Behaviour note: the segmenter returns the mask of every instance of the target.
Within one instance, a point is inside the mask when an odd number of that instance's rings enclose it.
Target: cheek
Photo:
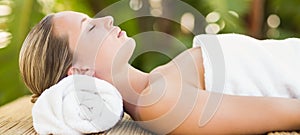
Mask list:
[[[113,56],[117,53],[121,46],[121,42],[118,40],[114,38],[110,37],[108,38],[102,43],[101,48],[103,48],[102,51],[103,51],[112,57]]]
[[[112,38],[108,38],[104,41],[103,41],[98,52],[97,57],[97,61],[98,65],[107,66],[111,67],[114,61],[115,62],[119,61],[122,63],[127,63],[129,60],[133,52],[135,47],[135,43],[133,39],[131,40],[127,40],[126,42],[122,42],[120,39]]]
[[[117,41],[109,40],[105,40],[101,45],[98,51],[97,58],[97,62],[102,65],[111,65],[112,62],[117,53],[119,48],[116,42],[119,42]]]

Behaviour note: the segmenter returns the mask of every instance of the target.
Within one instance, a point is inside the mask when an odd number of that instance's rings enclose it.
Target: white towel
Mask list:
[[[116,88],[109,83],[103,80],[97,79],[97,78],[84,75],[72,75],[63,79],[57,84],[44,91],[41,95],[37,100],[32,109],[33,125],[35,130],[40,134],[72,134],[93,133],[102,132],[111,128],[120,120],[123,115],[123,107],[122,98],[120,94]]]
[[[207,52],[206,46],[219,45],[221,46],[224,57],[225,65],[225,87],[223,93],[226,94],[248,96],[268,96],[273,97],[300,98],[300,39],[296,38],[291,38],[283,40],[258,40],[248,36],[236,34],[225,34],[215,35],[203,34],[195,37],[193,43],[193,47],[201,46],[202,50],[205,72],[205,83],[206,89],[210,91],[212,87],[213,74],[211,62],[208,56],[209,52]]]

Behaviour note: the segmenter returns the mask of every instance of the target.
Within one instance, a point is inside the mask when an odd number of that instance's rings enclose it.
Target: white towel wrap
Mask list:
[[[218,40],[223,52],[225,63],[225,88],[223,92],[225,94],[249,96],[268,96],[273,97],[300,98],[300,39],[296,38],[291,38],[283,40],[258,40],[244,35],[234,34],[225,34],[215,35],[203,34],[195,37],[193,43],[193,47],[202,46],[202,52],[204,61],[205,75],[205,85],[207,90],[211,90],[212,77],[211,62],[203,45],[209,45],[208,39],[216,39]]]
[[[122,98],[120,94],[116,88],[109,83],[103,80],[97,79],[97,78],[84,75],[72,75],[63,79],[58,83],[43,92],[34,105],[32,109],[33,125],[35,130],[40,134],[72,134],[93,133],[102,132],[111,128],[120,120],[123,115],[123,107]]]

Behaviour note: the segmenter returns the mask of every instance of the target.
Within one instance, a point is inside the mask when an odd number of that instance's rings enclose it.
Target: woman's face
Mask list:
[[[99,74],[104,74],[107,72],[111,71],[112,65],[115,58],[122,59],[128,63],[129,59],[133,52],[135,45],[133,39],[127,37],[126,32],[122,31],[119,27],[113,25],[113,18],[109,16],[95,19],[91,18],[84,14],[76,12],[68,11],[56,13],[54,17],[54,32],[60,36],[68,35],[70,48],[73,53],[75,57],[73,64],[73,66],[77,66],[77,68],[86,68],[84,67],[94,68],[95,72]]]

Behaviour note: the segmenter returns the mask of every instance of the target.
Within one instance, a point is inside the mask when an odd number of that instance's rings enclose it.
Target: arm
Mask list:
[[[154,132],[162,134],[164,133],[185,134],[257,134],[265,133],[269,131],[290,130],[300,129],[300,100],[292,99],[275,98],[267,97],[259,97],[237,96],[224,95],[217,111],[207,125],[203,127],[198,127],[201,114],[204,110],[210,91],[199,90],[198,88],[205,89],[202,85],[204,84],[203,77],[203,70],[200,74],[200,86],[197,85],[197,78],[189,79],[194,75],[190,73],[191,67],[182,68],[190,70],[179,70],[173,65],[169,65],[169,67],[163,68],[156,72],[160,74],[160,77],[154,77],[150,82],[151,87],[147,87],[142,93],[148,95],[153,95],[148,97],[140,97],[139,103],[143,103],[155,98],[160,97],[158,101],[153,104],[146,106],[139,106],[134,114],[136,114],[135,120],[140,120],[146,122],[153,120],[160,120],[149,124],[140,124],[144,127]],[[191,65],[189,60],[192,60],[187,53],[183,53],[174,59],[175,63],[179,64],[184,63],[183,65]],[[199,49],[192,49],[190,50],[196,61],[202,61]],[[176,125],[176,121],[182,119],[181,115],[186,115],[182,122],[178,123],[181,125]],[[183,100],[183,104],[179,102],[182,97],[188,97]],[[202,65],[197,65],[198,69],[202,69]],[[188,115],[185,110],[192,110]],[[194,95],[198,96],[195,100],[193,99]],[[150,81],[153,74],[150,74]],[[168,114],[173,111],[175,114]],[[193,98],[192,102],[188,101]],[[172,129],[167,133],[168,129]],[[168,118],[165,116],[171,116]]]
[[[208,124],[203,127],[198,127],[199,118],[209,94],[208,91],[199,90],[197,101],[190,115],[185,119],[181,125],[171,132],[174,134],[198,134],[202,133],[207,134],[256,134],[261,134],[269,131],[292,130],[300,130],[300,100],[292,99],[275,98],[265,97],[256,97],[236,96],[224,95],[221,103],[217,111]],[[165,95],[160,100],[160,101],[150,106],[140,107],[138,108],[139,120],[146,121],[161,117],[164,114],[172,109],[175,105],[178,99],[180,92],[175,89],[169,90],[170,86],[166,91]],[[167,124],[172,124],[171,120],[159,122],[163,124],[150,125],[144,126],[153,132],[160,133],[165,129]],[[177,118],[174,116],[173,121]],[[144,91],[151,90],[148,89]]]

